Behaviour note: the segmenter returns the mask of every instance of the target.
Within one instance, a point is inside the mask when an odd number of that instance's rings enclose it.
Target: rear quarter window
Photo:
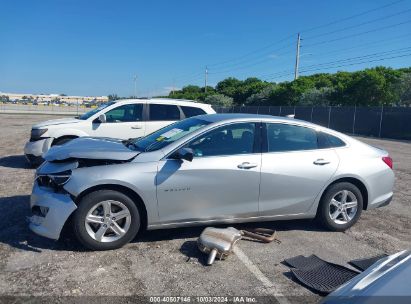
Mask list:
[[[206,112],[200,108],[194,107],[184,106],[180,106],[186,118],[192,117],[194,116],[206,114]]]
[[[327,148],[333,148],[346,146],[346,144],[344,141],[337,137],[323,132],[318,132],[318,145],[320,149]]]

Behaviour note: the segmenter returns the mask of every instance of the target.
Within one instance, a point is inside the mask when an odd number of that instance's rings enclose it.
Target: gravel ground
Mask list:
[[[33,123],[58,116],[0,114],[0,233],[0,296],[54,296],[50,299],[82,299],[78,296],[91,296],[90,301],[96,296],[259,296],[285,295],[279,301],[300,302],[315,302],[321,298],[292,280],[288,268],[281,261],[299,254],[305,255],[316,254],[326,260],[348,266],[347,261],[383,253],[391,253],[411,247],[411,189],[411,143],[398,141],[361,138],[359,139],[389,151],[394,160],[396,178],[395,197],[389,206],[363,213],[359,222],[351,229],[343,233],[323,231],[311,221],[303,220],[244,225],[235,227],[265,227],[276,229],[281,243],[262,244],[243,240],[237,246],[241,250],[224,261],[216,261],[212,267],[204,267],[204,257],[197,250],[195,242],[203,228],[189,228],[153,231],[144,233],[139,239],[119,250],[104,252],[90,252],[83,250],[69,233],[56,242],[35,235],[28,230],[25,218],[29,213],[29,197],[33,180],[34,170],[27,167],[23,154],[23,146],[29,135],[30,127]]]

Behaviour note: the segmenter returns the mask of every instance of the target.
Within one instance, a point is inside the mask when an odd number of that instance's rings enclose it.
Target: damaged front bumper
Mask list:
[[[65,223],[69,217],[77,207],[71,198],[69,194],[55,192],[50,188],[38,186],[37,182],[35,182],[30,200],[31,216],[28,218],[29,222],[29,228],[37,234],[48,238],[57,240],[60,236],[61,231]]]

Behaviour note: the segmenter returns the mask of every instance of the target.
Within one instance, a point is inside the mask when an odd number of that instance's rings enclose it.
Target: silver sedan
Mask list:
[[[89,249],[104,250],[117,248],[132,240],[140,229],[160,229],[184,226],[310,218],[315,218],[327,229],[342,231],[352,226],[359,218],[362,211],[386,205],[392,200],[394,179],[392,160],[386,151],[367,145],[348,136],[323,127],[295,119],[269,116],[240,114],[217,114],[198,116],[175,123],[142,138],[123,141],[109,138],[78,138],[64,145],[51,148],[45,156],[46,162],[38,168],[31,198],[30,229],[36,233],[57,240],[65,223],[70,222],[79,241]]]

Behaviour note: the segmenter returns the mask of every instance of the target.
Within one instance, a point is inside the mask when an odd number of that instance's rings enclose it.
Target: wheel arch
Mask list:
[[[342,182],[347,182],[352,184],[356,186],[360,191],[362,195],[363,199],[363,210],[367,210],[368,206],[368,191],[366,186],[360,179],[353,177],[341,177],[331,182],[324,190],[321,196],[320,201],[321,201],[326,192],[327,189],[333,185]]]
[[[64,137],[77,137],[90,136],[85,131],[68,127],[69,128],[64,128],[52,129],[50,130],[50,134],[49,136],[54,138],[55,139],[56,139]]]
[[[51,146],[55,145],[56,143],[57,142],[62,139],[67,139],[65,138],[74,139],[80,137],[76,135],[61,135],[63,136],[55,137],[51,143]]]
[[[74,200],[77,206],[83,197],[88,194],[100,190],[110,190],[117,191],[121,193],[125,194],[131,198],[136,205],[139,210],[141,218],[141,228],[146,229],[147,227],[147,210],[144,202],[142,198],[138,193],[131,189],[125,186],[116,184],[105,184],[93,186],[84,190],[78,195],[76,196]]]

